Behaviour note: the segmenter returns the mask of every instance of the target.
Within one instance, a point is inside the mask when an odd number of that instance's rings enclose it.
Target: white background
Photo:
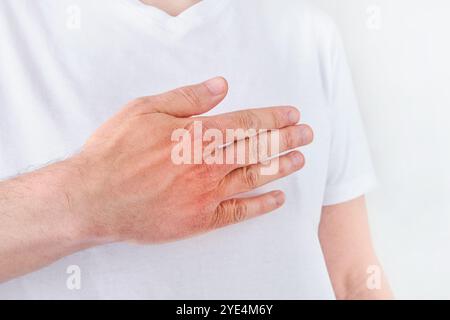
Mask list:
[[[450,299],[450,0],[311,0],[332,16],[340,29],[345,42],[364,119],[380,183],[379,188],[369,195],[370,216],[376,249],[383,263],[397,298],[410,299]]]

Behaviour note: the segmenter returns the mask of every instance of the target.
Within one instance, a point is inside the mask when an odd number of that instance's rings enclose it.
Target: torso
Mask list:
[[[0,50],[0,177],[6,177],[76,152],[95,129],[129,100],[139,96],[149,95],[220,75],[226,77],[230,84],[229,96],[213,113],[220,113],[244,108],[277,105],[296,105],[302,111],[302,120],[315,128],[315,143],[303,150],[307,160],[305,169],[290,177],[267,186],[261,190],[283,189],[286,193],[287,203],[281,210],[265,217],[182,242],[150,247],[117,244],[91,249],[66,258],[45,269],[6,284],[0,288],[0,297],[45,298],[250,298],[333,298],[317,235],[329,157],[330,125],[326,88],[321,57],[309,11],[297,12],[298,20],[281,10],[273,12],[272,18],[265,17],[275,3],[269,1],[224,1],[220,4],[207,1],[191,8],[177,18],[170,18],[152,8],[141,8],[130,0],[106,1],[103,8],[96,2],[79,0],[63,1],[46,0],[23,2],[6,0],[0,6],[0,34],[5,47]],[[77,264],[82,269],[82,289],[74,292],[66,288],[66,267]],[[67,28],[68,4],[76,4],[81,10],[81,28]],[[245,10],[251,3],[256,7],[251,13]],[[302,5],[292,5],[292,10],[302,10]],[[282,37],[277,36],[280,30],[286,31]],[[274,24],[279,25],[279,30],[272,29]]]

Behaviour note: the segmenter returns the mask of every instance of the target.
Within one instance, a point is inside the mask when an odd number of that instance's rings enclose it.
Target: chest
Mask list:
[[[32,41],[39,50],[28,51],[25,58],[21,46],[12,44],[2,54],[2,69],[6,71],[0,75],[0,83],[3,90],[0,96],[2,133],[0,144],[2,151],[2,175],[11,175],[31,165],[37,165],[66,156],[78,150],[93,131],[131,99],[141,96],[156,94],[176,87],[202,81],[218,75],[226,77],[231,87],[227,99],[210,113],[220,113],[249,108],[283,105],[297,106],[302,112],[302,122],[307,123],[315,130],[315,143],[302,150],[308,160],[308,167],[300,174],[308,180],[325,175],[327,165],[330,134],[330,120],[320,67],[310,50],[288,50],[277,48],[276,44],[245,34],[241,36],[227,37],[209,41],[202,41],[202,37],[188,37],[177,42],[166,42],[149,34],[128,29],[116,29],[114,40],[98,36],[104,26],[96,25],[97,31],[70,30],[64,33],[52,29],[48,32],[37,32]],[[28,37],[19,41],[27,42]]]

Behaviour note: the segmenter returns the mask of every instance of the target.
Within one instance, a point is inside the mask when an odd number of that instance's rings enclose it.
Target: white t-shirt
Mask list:
[[[44,269],[0,285],[0,298],[51,298],[74,299],[82,298],[215,299],[225,298],[244,299],[334,298],[318,238],[318,227],[322,206],[343,202],[364,194],[374,182],[374,176],[343,48],[335,27],[328,17],[300,0],[205,0],[187,10],[178,17],[172,17],[157,9],[134,0],[1,0],[0,8],[0,177],[5,178],[76,152],[95,129],[133,98],[159,93],[183,85],[199,82],[218,75],[226,77],[230,85],[229,96],[212,112],[219,113],[245,108],[278,105],[296,105],[302,110],[302,122],[310,124],[315,132],[315,143],[302,149],[308,162],[301,172],[266,186],[261,191],[279,189],[285,190],[287,201],[283,208],[269,215],[192,239],[163,245],[147,246],[116,244],[93,248],[65,258]],[[71,290],[66,286],[68,266],[79,266],[81,273],[81,290]]]

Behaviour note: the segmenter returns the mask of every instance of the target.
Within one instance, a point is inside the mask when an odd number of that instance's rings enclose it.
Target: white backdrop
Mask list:
[[[365,123],[380,183],[379,188],[369,195],[369,209],[375,245],[384,265],[397,298],[450,299],[450,83],[450,0],[311,0],[334,17],[344,38]]]

